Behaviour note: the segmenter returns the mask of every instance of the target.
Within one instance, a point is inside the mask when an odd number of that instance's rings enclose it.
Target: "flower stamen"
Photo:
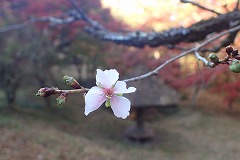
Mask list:
[[[112,98],[114,94],[112,87],[111,89],[104,89],[104,94],[106,98]]]

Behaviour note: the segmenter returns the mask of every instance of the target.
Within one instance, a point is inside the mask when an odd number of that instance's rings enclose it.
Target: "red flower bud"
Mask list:
[[[240,55],[236,55],[234,58],[238,60],[240,60]]]
[[[233,47],[229,46],[227,46],[226,48],[226,52],[229,56],[233,51]]]
[[[54,95],[56,93],[56,89],[58,88],[53,87],[49,88],[47,87],[43,87],[45,88],[40,88],[37,94],[36,95],[36,96],[45,97],[43,98],[50,96],[50,95]]]
[[[235,48],[232,52],[232,56],[234,57],[238,55],[239,55],[238,52],[237,48],[236,50]]]

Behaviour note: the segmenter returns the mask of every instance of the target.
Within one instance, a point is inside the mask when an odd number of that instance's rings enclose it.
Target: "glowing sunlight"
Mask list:
[[[139,27],[143,25],[148,28],[152,28],[156,30],[160,30],[181,25],[186,27],[187,26],[194,22],[196,22],[202,19],[202,17],[207,18],[215,15],[207,11],[205,12],[199,12],[198,8],[190,4],[182,3],[178,0],[167,0],[169,1],[161,0],[101,0],[104,8],[110,8],[112,15],[119,20],[123,21],[127,24],[132,27]],[[219,12],[225,12],[223,5],[228,4],[228,7],[232,7],[229,4],[236,0],[232,0],[218,1],[218,2],[211,0],[205,1],[207,0],[200,0],[197,2],[210,8],[215,8]]]

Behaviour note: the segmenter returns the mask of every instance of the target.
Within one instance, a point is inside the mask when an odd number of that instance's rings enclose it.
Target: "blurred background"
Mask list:
[[[26,160],[30,159],[45,160],[140,160],[147,159],[151,160],[166,159],[190,160],[213,159],[238,159],[240,147],[239,124],[240,107],[239,94],[240,85],[239,74],[230,72],[226,65],[210,69],[200,62],[192,55],[186,56],[172,63],[159,72],[157,77],[129,84],[129,86],[136,86],[139,91],[134,95],[129,96],[133,106],[130,117],[126,120],[119,119],[114,116],[110,108],[103,107],[86,117],[84,113],[84,103],[83,94],[70,96],[62,108],[57,107],[55,96],[44,98],[35,97],[38,89],[45,86],[66,89],[70,89],[61,78],[65,75],[73,76],[82,86],[90,88],[95,84],[96,68],[106,69],[115,68],[120,72],[120,79],[129,78],[146,73],[160,65],[170,58],[180,53],[179,49],[170,49],[164,46],[152,48],[148,47],[138,48],[120,45],[100,40],[85,32],[84,27],[86,23],[80,20],[67,24],[56,25],[46,22],[39,22],[9,31],[2,31],[13,25],[22,23],[35,18],[49,16],[56,16],[65,17],[73,8],[69,0],[1,0],[0,7],[0,77],[0,160]],[[217,16],[212,13],[187,3],[182,3],[177,0],[164,1],[160,0],[100,0],[76,0],[79,6],[84,13],[110,30],[118,32],[135,31],[161,31],[180,26],[187,27],[202,20]],[[222,13],[226,13],[235,7],[236,0],[199,0],[196,2]],[[140,138],[132,133],[131,126],[142,128],[144,123],[144,131]],[[239,48],[240,37],[238,33],[232,46]],[[191,48],[194,44],[181,43],[178,47]],[[222,58],[226,55],[224,47],[218,53]],[[209,47],[219,43],[219,41],[214,41]]]

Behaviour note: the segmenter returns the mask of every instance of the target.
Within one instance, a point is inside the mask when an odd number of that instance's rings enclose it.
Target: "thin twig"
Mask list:
[[[235,31],[237,32],[233,32],[231,33],[219,43],[217,43],[219,44],[209,49],[205,48],[207,49],[202,49],[201,52],[215,52],[215,53],[219,51],[222,47],[227,46],[233,43],[237,35],[237,33],[240,31]]]
[[[6,32],[14,30],[21,29],[28,26],[38,22],[45,22],[49,21],[49,17],[43,17],[39,18],[34,18],[29,20],[25,22],[20,24],[12,25],[0,28],[0,33]]]
[[[182,54],[177,55],[174,57],[166,61],[155,69],[145,74],[135,77],[123,80],[123,81],[128,82],[140,80],[145,79],[154,75],[157,75],[159,71],[167,65],[180,58],[196,51],[197,51],[208,44],[221,37],[224,35],[237,31],[239,31],[240,29],[240,25],[225,31],[211,38],[210,38],[197,46],[187,51],[180,53]]]
[[[86,15],[85,14],[78,5],[76,0],[69,0],[69,1],[73,7],[78,13],[79,14],[81,15],[82,19],[83,20],[89,24],[89,25],[95,29],[100,30],[105,30],[107,29],[96,21],[90,18]]]
[[[201,56],[200,55],[197,50],[194,51],[196,58],[197,56],[197,59],[202,61],[205,65],[211,68],[215,66],[215,64],[214,63],[209,61],[203,57]]]
[[[205,80],[203,72],[198,61],[197,62],[198,67],[197,68],[200,74],[202,83],[202,88],[204,88],[205,84],[204,85],[205,81],[204,78]]]
[[[80,89],[76,89],[68,90],[63,90],[57,89],[55,90],[55,94],[67,93],[68,94],[82,93],[84,93],[90,89],[84,88]]]
[[[200,85],[198,83],[200,82],[196,81],[195,84],[194,88],[193,86],[192,102],[192,106],[194,106],[196,102],[197,96],[200,91]],[[205,83],[204,79],[204,75],[201,68],[200,67],[198,60],[197,62],[197,69],[200,74],[201,78],[201,85],[202,83],[201,88],[203,89],[205,85],[203,84]],[[198,52],[197,54],[199,55]]]
[[[218,15],[220,15],[222,14],[214,10],[207,8],[203,6],[198,3],[188,0],[181,0],[182,3],[189,3],[198,7],[205,10],[209,11]]]
[[[33,24],[40,22],[50,22],[50,25],[55,26],[53,25],[62,24],[67,24],[75,21],[76,19],[76,17],[70,17],[64,18],[64,19],[51,16],[49,16],[45,17],[33,18],[20,24],[17,24],[4,27],[0,28],[0,33],[16,30],[21,29],[25,27],[27,27]],[[71,12],[69,11],[70,12],[65,12],[58,16],[59,17],[67,15]]]
[[[196,103],[197,97],[197,96],[200,91],[200,86],[196,84],[195,85],[193,88],[193,91],[191,99],[191,104],[193,108]]]

